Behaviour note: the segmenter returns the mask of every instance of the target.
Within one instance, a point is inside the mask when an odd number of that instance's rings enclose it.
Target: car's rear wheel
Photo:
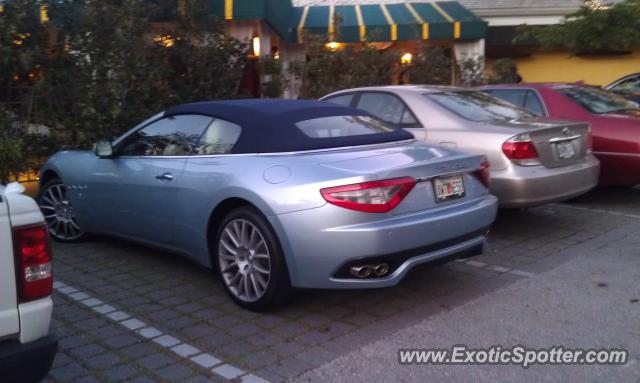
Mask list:
[[[40,191],[37,198],[38,204],[45,218],[51,237],[59,241],[68,242],[78,241],[83,238],[85,234],[77,223],[76,217],[71,202],[68,197],[67,189],[63,182],[59,179],[52,179],[45,184]]]
[[[291,286],[285,260],[275,233],[265,218],[253,208],[243,207],[230,212],[224,219],[217,233],[215,246],[216,252],[216,265],[222,278],[224,286],[233,300],[242,307],[253,310],[265,310],[276,306],[282,303],[290,296]]]

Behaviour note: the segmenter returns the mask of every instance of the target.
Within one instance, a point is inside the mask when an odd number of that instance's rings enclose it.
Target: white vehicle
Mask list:
[[[13,183],[5,187],[0,184],[0,382],[39,382],[47,376],[57,350],[57,339],[50,329],[53,304],[51,298],[53,284],[52,275],[52,257],[47,228],[43,216],[34,200],[22,194],[24,189],[19,183]]]

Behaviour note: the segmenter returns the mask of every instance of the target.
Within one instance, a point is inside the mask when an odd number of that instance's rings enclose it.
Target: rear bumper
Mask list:
[[[597,186],[600,167],[599,161],[592,155],[587,155],[584,161],[567,166],[551,169],[540,166],[520,166],[511,164],[504,170],[491,172],[492,181],[491,192],[499,198],[500,207],[513,208],[529,207],[569,199],[585,193]]]
[[[48,374],[52,364],[58,348],[57,336],[53,333],[50,334],[33,342],[22,344],[15,340],[0,342],[0,382],[9,382],[34,383],[42,381]]]
[[[488,194],[466,202],[403,215],[360,213],[351,211],[328,204],[320,208],[307,210],[270,217],[271,223],[277,233],[285,253],[292,284],[297,287],[310,288],[372,288],[392,286],[398,283],[412,267],[419,264],[481,254],[486,240],[486,231],[495,219],[497,210],[497,198]],[[390,273],[384,277],[368,279],[359,279],[342,272],[346,265],[359,261],[368,262],[373,259],[382,259],[392,265]]]

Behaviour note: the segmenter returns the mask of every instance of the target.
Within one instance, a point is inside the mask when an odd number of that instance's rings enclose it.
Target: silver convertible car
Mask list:
[[[99,141],[92,151],[61,151],[50,158],[41,170],[39,203],[53,238],[64,241],[80,240],[87,232],[121,237],[182,254],[200,264],[217,269],[231,298],[243,307],[258,310],[280,303],[293,288],[369,288],[396,285],[414,265],[481,254],[489,227],[496,217],[497,199],[488,193],[488,167],[483,156],[464,154],[418,142],[408,132],[394,127],[361,110],[318,101],[236,100],[179,105],[150,118],[112,142]]]
[[[589,124],[567,121],[555,121],[539,117],[504,101],[477,91],[462,88],[431,86],[387,86],[344,90],[326,96],[322,99],[344,105],[351,105],[369,112],[388,123],[404,128],[413,133],[416,138],[435,144],[487,156],[491,167],[491,193],[497,196],[502,207],[523,208],[568,199],[587,192],[597,185],[600,164],[591,152]]]

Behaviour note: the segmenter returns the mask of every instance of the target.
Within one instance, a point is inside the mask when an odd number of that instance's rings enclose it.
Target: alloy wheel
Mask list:
[[[45,218],[50,235],[57,239],[68,241],[72,241],[81,237],[83,233],[76,221],[76,217],[72,206],[67,196],[66,187],[62,184],[54,184],[47,188],[41,195],[39,199],[39,206]]]
[[[219,237],[218,250],[218,258],[220,269],[224,282],[232,294],[241,301],[248,302],[254,302],[260,299],[265,293],[269,285],[271,274],[271,259],[268,247],[263,235],[257,227],[249,221],[244,219],[234,219],[226,224]]]

